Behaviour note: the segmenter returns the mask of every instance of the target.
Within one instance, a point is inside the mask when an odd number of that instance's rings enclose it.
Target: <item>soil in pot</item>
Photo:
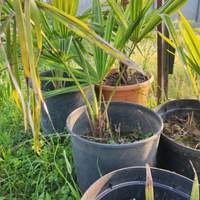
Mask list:
[[[196,115],[195,114],[195,118],[193,112],[190,116],[189,112],[188,115],[181,115],[177,117],[174,117],[168,120],[164,123],[164,128],[163,133],[168,137],[174,141],[184,146],[196,149],[200,149],[200,116]]]
[[[131,102],[143,105],[145,106],[147,102],[147,98],[149,89],[150,89],[150,85],[153,81],[154,78],[152,74],[150,73],[149,72],[147,76],[144,76],[138,72],[134,72],[131,67],[131,69],[129,69],[130,74],[129,72],[128,85],[127,83],[123,84],[123,82],[120,83],[116,89],[116,90],[112,98],[112,101],[122,101]],[[103,83],[102,88],[102,94],[104,97],[105,101],[108,101],[115,87],[119,75],[116,68],[112,68],[109,72]],[[100,84],[95,84],[95,90],[97,98],[98,100],[99,98],[99,94]],[[132,80],[131,76],[132,77],[134,78]]]
[[[105,144],[114,144],[112,145],[121,144],[128,144],[140,141],[146,139],[155,134],[155,133],[150,132],[146,134],[142,133],[142,129],[139,123],[137,128],[129,130],[128,132],[123,130],[123,127],[121,130],[121,123],[119,123],[118,128],[116,124],[114,124],[114,128],[112,128],[112,124],[108,121],[112,121],[108,114],[108,111],[106,107],[105,101],[103,102],[104,106],[105,112],[101,112],[100,111],[99,116],[96,120],[96,130],[93,125],[88,113],[86,109],[85,111],[91,128],[91,132],[87,134],[81,135],[81,138],[86,139],[86,140],[100,143]]]
[[[142,74],[133,73],[129,73],[128,75],[129,79],[128,77],[127,82],[126,84],[122,82],[122,83],[119,84],[119,86],[132,85],[140,83],[142,83],[148,80],[148,77],[147,76],[143,76]],[[105,79],[104,78],[103,85],[108,86],[115,86],[119,77],[119,73],[117,72],[116,72],[109,74]]]
[[[200,180],[200,153],[199,149],[191,148],[174,141],[172,140],[174,139],[169,138],[166,133],[162,134],[161,135],[161,136],[158,148],[157,156],[156,161],[157,159],[157,167],[168,170],[173,171],[189,178],[192,179],[194,178],[194,174],[192,172],[192,168],[189,162],[189,160],[191,160],[197,172],[198,177]],[[189,113],[191,118],[192,111],[193,113],[194,111],[194,118],[199,118],[200,114],[200,104],[198,100],[190,99],[182,99],[178,100],[175,100],[167,102],[158,106],[155,110],[158,114],[159,113],[164,123],[168,120],[174,117],[185,116],[186,116],[187,121],[188,112]]]
[[[129,132],[120,132],[120,124],[117,129],[117,127],[114,127],[116,128],[112,130],[112,137],[107,131],[103,138],[96,138],[92,137],[91,133],[86,134],[81,136],[84,140],[85,139],[89,141],[92,141],[105,144],[114,144],[112,145],[121,144],[128,144],[144,140],[145,139],[147,139],[155,134],[151,133],[153,132],[150,132],[147,134],[146,135],[142,134],[140,125],[138,128],[139,129],[134,129]]]

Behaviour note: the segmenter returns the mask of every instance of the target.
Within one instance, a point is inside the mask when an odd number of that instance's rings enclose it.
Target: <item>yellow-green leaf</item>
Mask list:
[[[11,20],[14,16],[14,14],[11,14],[7,16],[6,20],[3,20],[5,21],[0,23],[2,23],[0,27],[0,36],[6,27],[8,23],[10,23]],[[1,18],[0,20],[1,22]]]
[[[145,192],[145,199],[148,200],[154,200],[154,195],[153,184],[153,180],[151,174],[150,166],[147,164],[146,165],[146,177]]]
[[[23,14],[21,5],[21,1],[20,0],[16,0],[14,1],[13,2],[15,11],[16,15],[15,15],[17,23],[18,31],[19,40],[20,44],[21,54],[22,60],[24,71],[24,73],[27,79],[30,77],[29,62],[28,57],[29,59],[27,43],[26,39],[26,35],[24,22],[22,14]]]
[[[199,200],[199,186],[198,177],[195,169],[191,161],[190,162],[190,163],[193,169],[195,177],[194,175],[194,177],[193,188],[192,186],[191,196],[190,200]]]
[[[103,50],[114,57],[115,57],[123,63],[133,68],[134,70],[139,71],[144,74],[143,70],[138,68],[137,64],[130,59],[115,48],[110,45],[110,44],[100,37],[95,33],[85,24],[76,18],[65,13],[59,10],[58,9],[43,3],[36,1],[37,6],[53,17],[57,20],[64,24],[68,27],[73,31],[82,37],[90,42],[94,45]]]
[[[7,67],[9,71],[9,73],[16,89],[20,97],[22,104],[22,108],[24,116],[24,119],[25,131],[26,133],[27,127],[27,123],[26,118],[27,120],[26,112],[26,108],[24,100],[23,95],[16,80],[11,68],[6,55],[3,45],[0,39],[0,46],[2,50],[4,57],[5,58]]]
[[[109,4],[109,5],[113,10],[113,12],[114,10],[117,17],[120,22],[122,27],[123,27],[123,28],[125,32],[128,28],[128,26],[125,19],[124,20],[124,16],[120,8],[119,9],[119,5],[113,0],[107,0]]]
[[[39,57],[42,47],[42,38],[40,26],[40,22],[38,10],[34,0],[30,0],[31,11],[33,15],[33,20],[35,23],[35,29],[37,36],[38,52],[38,57]]]

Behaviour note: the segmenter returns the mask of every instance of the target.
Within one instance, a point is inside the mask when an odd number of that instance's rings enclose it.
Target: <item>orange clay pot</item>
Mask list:
[[[139,104],[146,106],[147,99],[148,93],[150,86],[154,79],[154,77],[149,71],[148,76],[149,76],[149,80],[139,84],[123,86],[119,86],[117,87],[112,99],[112,101],[122,101],[131,102]],[[108,101],[111,94],[114,88],[114,86],[107,86],[103,85],[102,88],[102,93],[104,97],[105,101]],[[99,96],[99,90],[100,86],[99,84],[95,84],[95,90],[97,98],[98,100]],[[114,68],[116,69],[111,69],[108,75],[115,72],[118,69]],[[138,73],[140,72],[135,72]]]

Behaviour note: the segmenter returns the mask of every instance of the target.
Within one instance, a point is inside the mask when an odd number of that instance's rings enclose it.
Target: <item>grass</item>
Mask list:
[[[0,77],[0,152],[0,200],[7,199],[39,199],[43,200],[65,199],[73,200],[75,199],[72,195],[66,181],[69,181],[75,188],[73,181],[76,177],[74,167],[69,136],[67,134],[65,141],[61,143],[57,139],[57,146],[55,143],[55,136],[51,135],[45,136],[51,145],[51,148],[41,137],[40,142],[43,154],[39,153],[36,157],[33,150],[33,143],[32,134],[30,128],[24,133],[23,115],[18,108],[11,93],[10,85],[8,83],[9,76],[8,78],[7,72],[3,72]],[[70,174],[65,156],[65,151],[67,160],[70,162],[72,169],[72,174]],[[26,97],[25,81],[22,87],[24,97]],[[0,69],[5,68],[5,63],[1,63]],[[0,60],[4,60],[1,54],[0,55]],[[62,177],[66,177],[66,180]]]
[[[57,139],[57,146],[54,142],[52,135],[45,138],[51,143],[52,148],[42,139],[40,139],[40,143],[43,154],[39,153],[36,157],[33,151],[33,141],[30,129],[24,134],[23,117],[14,103],[13,99],[10,97],[7,102],[5,101],[1,101],[1,114],[0,119],[1,123],[0,128],[0,189],[1,199],[67,199],[72,200],[74,199],[70,193],[70,190],[67,184],[61,175],[62,173],[72,185],[73,183],[68,171],[66,162],[64,158],[64,152],[67,151],[67,157],[73,169],[73,163],[69,135],[61,145]],[[72,175],[75,179],[74,169]],[[43,198],[44,195],[47,198]]]
[[[75,180],[76,183],[76,178],[69,137],[66,135],[66,140],[62,143],[57,139],[57,145],[55,145],[56,138],[52,135],[44,136],[50,143],[52,147],[51,147],[40,137],[40,141],[43,154],[39,153],[36,157],[32,148],[33,144],[32,134],[29,128],[26,134],[24,132],[23,117],[16,104],[11,93],[10,86],[8,82],[9,78],[7,72],[5,71],[0,74],[0,162],[0,200],[15,199],[43,199],[47,200],[52,199],[66,199],[71,200],[75,199],[71,193],[68,182],[76,188]],[[154,76],[155,80],[153,83],[148,99],[147,106],[152,109],[157,106],[156,99],[157,75],[157,49],[155,41],[144,40],[140,45],[143,55],[140,54],[139,51],[135,51],[132,59],[143,65],[146,70],[151,72]],[[195,97],[185,72],[180,61],[176,57],[174,71],[173,75],[169,75],[169,99],[194,98]],[[0,70],[5,67],[4,59],[0,51]],[[23,80],[22,89],[23,93],[26,99],[26,92],[25,83]],[[49,66],[42,66],[41,71],[49,70]],[[196,78],[196,83],[200,88],[200,80]],[[21,76],[23,79],[23,71],[21,71]],[[70,165],[67,164],[69,160]],[[65,151],[66,153],[66,160],[65,157]]]

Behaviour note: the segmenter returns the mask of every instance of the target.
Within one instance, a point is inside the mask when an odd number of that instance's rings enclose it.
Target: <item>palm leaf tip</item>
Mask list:
[[[199,200],[199,186],[198,177],[195,169],[192,162],[191,161],[190,159],[189,161],[190,163],[194,172],[194,180],[191,193],[191,196],[190,200]]]
[[[149,164],[146,164],[146,177],[145,192],[145,196],[146,200],[154,200],[154,196],[153,185],[153,181],[150,168]]]

